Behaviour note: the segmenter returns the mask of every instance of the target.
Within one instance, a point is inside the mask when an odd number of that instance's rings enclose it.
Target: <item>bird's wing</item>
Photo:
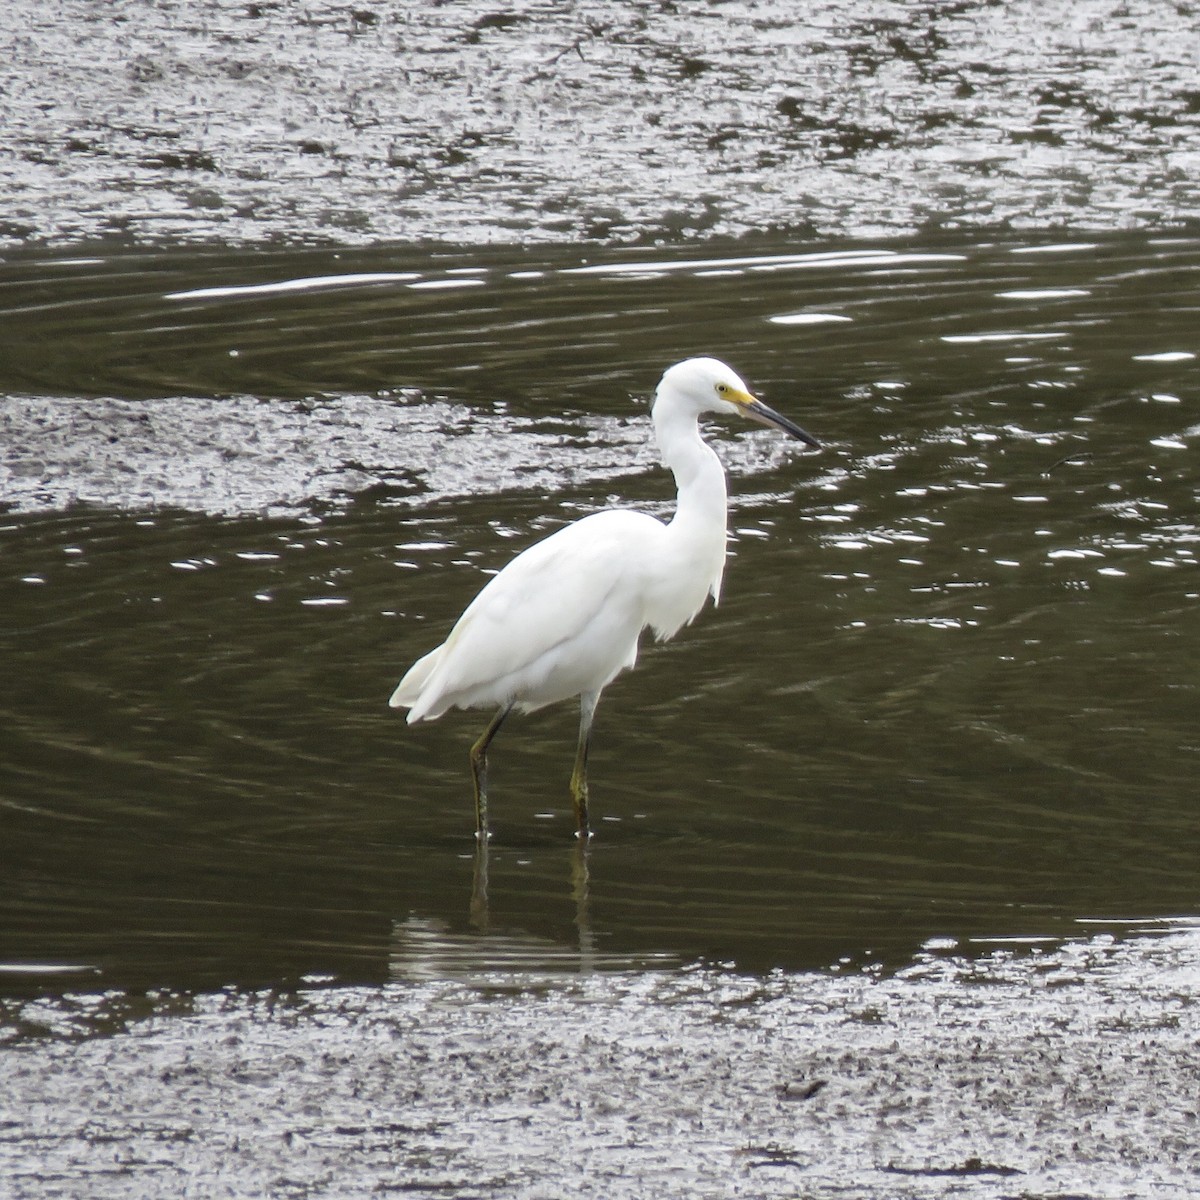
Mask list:
[[[599,621],[610,627],[616,609],[626,625],[635,624],[632,641],[644,625],[643,573],[648,551],[665,527],[645,514],[615,510],[589,516],[560,530],[518,555],[481,590],[459,619],[444,644],[417,662],[398,686],[390,702],[394,707],[409,706],[409,721],[436,717],[450,707],[467,707],[519,697],[513,689],[559,647],[578,638]]]

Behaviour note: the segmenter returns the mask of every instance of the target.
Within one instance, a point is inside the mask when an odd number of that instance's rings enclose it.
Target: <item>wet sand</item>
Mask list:
[[[85,0],[10,0],[1,19],[0,246],[113,238],[138,242],[623,242],[677,240],[786,229],[817,238],[890,235],[948,228],[1173,228],[1200,216],[1200,97],[1195,20],[1184,8],[1145,0],[953,5],[839,2],[813,8],[800,23],[787,3],[614,3],[587,8],[526,0],[510,3],[301,5],[200,0],[196,3],[96,5]]]
[[[681,1197],[1194,1196],[1199,1161],[1200,1023],[1197,929],[1186,928],[1121,944],[1106,934],[1039,953],[1000,951],[974,963],[932,952],[895,978],[823,973],[748,978],[707,971],[549,978],[501,976],[406,982],[385,987],[157,1000],[168,1015],[142,1017],[104,1036],[73,1040],[110,1020],[119,1006],[102,998],[24,1007],[0,1067],[0,1174],[16,1196],[292,1195],[353,1197],[373,1195]],[[28,1038],[49,1026],[56,1039]]]

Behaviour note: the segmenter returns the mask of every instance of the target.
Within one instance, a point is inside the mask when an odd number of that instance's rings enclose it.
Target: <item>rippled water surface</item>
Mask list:
[[[973,947],[1198,912],[1197,481],[1200,242],[1108,237],[1101,240],[946,241],[849,247],[768,242],[642,253],[412,251],[15,255],[0,265],[0,824],[0,987],[182,986],[441,974],[502,961],[565,966],[729,960],[749,969],[905,960],[932,937]],[[558,524],[613,502],[669,513],[673,490],[647,444],[646,396],[667,363],[694,352],[717,353],[827,444],[813,456],[756,429],[713,429],[731,477],[731,552],[724,601],[610,688],[599,711],[591,774],[597,834],[586,856],[574,846],[568,794],[576,716],[569,706],[510,723],[495,744],[490,861],[476,863],[466,751],[486,716],[462,713],[413,729],[384,705],[403,668],[439,640],[489,572]]]

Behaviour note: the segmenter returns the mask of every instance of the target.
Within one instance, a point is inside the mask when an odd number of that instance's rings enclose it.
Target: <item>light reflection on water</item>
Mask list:
[[[805,249],[568,257],[415,251],[117,255],[52,264],[29,255],[3,266],[0,588],[4,597],[2,963],[95,966],[112,982],[267,982],[314,973],[364,980],[491,956],[551,964],[731,960],[749,967],[905,959],[927,939],[1062,936],[1081,915],[1136,918],[1195,912],[1196,651],[1195,315],[1200,246],[1183,239]],[[587,860],[587,956],[566,791],[575,716],[564,708],[513,725],[496,745],[488,931],[471,925],[472,824],[464,753],[480,722],[473,714],[408,731],[382,705],[401,670],[438,639],[488,572],[556,525],[614,500],[668,513],[672,492],[647,443],[643,397],[667,362],[696,351],[719,353],[828,445],[810,458],[757,431],[715,435],[731,475],[733,552],[724,602],[605,694],[592,771],[599,830]]]

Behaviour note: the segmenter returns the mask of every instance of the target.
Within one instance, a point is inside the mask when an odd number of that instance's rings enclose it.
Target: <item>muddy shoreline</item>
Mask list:
[[[703,971],[574,977],[489,976],[281,994],[236,992],[159,1003],[165,1014],[135,1021],[110,1036],[85,1036],[108,1002],[99,997],[24,1007],[24,1029],[0,1059],[0,1167],[15,1196],[286,1195],[637,1196],[1194,1196],[1200,1031],[1196,991],[1197,930],[1185,927],[1159,937],[1117,942],[1108,934],[1037,953],[1000,951],[973,963],[933,949],[895,978],[817,973],[754,978]],[[28,1036],[39,1021],[58,1030],[54,1040]]]
[[[189,5],[12,0],[0,21],[0,195],[0,246],[68,245],[100,239],[139,243],[654,242],[788,230],[806,238],[875,237],[945,229],[1167,229],[1193,225],[1200,214],[1200,111],[1194,14],[1142,0],[1129,4],[900,4],[830,3],[797,20],[788,4],[624,3],[567,7],[530,0],[415,6],[397,2],[311,6],[203,0]]]

